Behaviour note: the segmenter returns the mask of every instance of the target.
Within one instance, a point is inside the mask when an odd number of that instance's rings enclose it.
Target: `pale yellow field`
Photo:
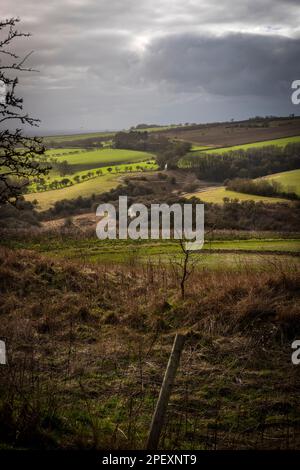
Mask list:
[[[190,194],[185,197],[190,198],[194,196],[200,199],[205,202],[223,204],[223,198],[236,199],[243,201],[252,200],[256,202],[260,201],[268,203],[287,202],[287,200],[282,198],[270,197],[258,196],[230,191],[226,190],[224,186],[210,189]]]
[[[293,170],[269,175],[265,178],[277,181],[282,184],[283,189],[286,191],[292,190],[290,191],[294,192],[300,196],[300,169],[296,169],[298,170]]]
[[[39,210],[47,210],[56,202],[60,200],[77,198],[79,196],[85,197],[90,196],[94,193],[99,194],[108,191],[113,188],[114,188],[120,184],[120,176],[115,174],[110,174],[101,176],[70,186],[60,189],[28,194],[25,195],[25,199],[31,201],[37,200],[39,204],[38,207]]]

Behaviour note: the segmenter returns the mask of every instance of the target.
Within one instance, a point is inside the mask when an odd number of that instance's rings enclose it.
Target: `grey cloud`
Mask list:
[[[291,81],[300,77],[299,63],[300,39],[300,5],[298,0],[173,0],[50,0],[44,3],[33,0],[2,0],[1,8],[4,16],[21,16],[20,29],[34,34],[30,39],[16,45],[21,56],[30,50],[36,51],[29,60],[31,66],[40,70],[40,74],[32,74],[22,77],[21,82],[26,104],[43,122],[44,128],[57,128],[61,125],[70,129],[88,129],[125,127],[140,121],[166,122],[208,120],[247,116],[253,114],[296,112],[290,109],[289,90]]]
[[[2,0],[2,14],[20,16],[23,20],[26,27],[39,36],[50,35],[60,36],[61,40],[71,40],[74,34],[83,36],[91,31],[105,29],[128,31],[131,35],[147,33],[151,36],[162,33],[179,32],[188,26],[192,32],[200,28],[211,29],[216,33],[221,26],[233,27],[237,30],[238,26],[254,28],[261,26],[286,27],[290,32],[299,26],[300,14],[300,6],[298,0],[222,0],[184,0],[124,0],[50,0],[46,2],[38,2],[34,0]]]
[[[233,96],[248,95],[273,95],[275,100],[277,94],[286,93],[292,81],[300,75],[299,53],[300,49],[300,39],[293,39],[277,36],[254,35],[248,34],[232,34],[221,37],[205,37],[196,35],[187,34],[161,38],[154,41],[149,48],[141,65],[141,74],[156,82],[167,82],[176,89],[197,92],[205,91],[212,94]]]

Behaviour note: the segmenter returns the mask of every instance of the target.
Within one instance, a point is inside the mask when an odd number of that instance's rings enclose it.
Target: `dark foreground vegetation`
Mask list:
[[[279,264],[272,273],[243,271],[238,273],[199,271],[193,273],[188,282],[184,301],[180,299],[178,272],[163,265],[125,265],[112,268],[80,262],[53,261],[29,251],[13,251],[4,248],[0,250],[1,335],[7,339],[10,363],[0,369],[0,439],[2,448],[62,448],[135,449],[144,447],[152,415],[175,332],[188,332],[189,336],[183,354],[160,443],[160,448],[177,449],[277,449],[300,448],[299,369],[291,363],[291,342],[300,336],[299,305],[300,279],[298,271]]]
[[[95,214],[98,204],[111,201],[117,208],[119,195],[128,195],[128,205],[138,201],[148,206],[152,203],[161,203],[166,202],[170,204],[177,203],[184,204],[189,203],[198,203],[202,201],[194,197],[188,201],[175,195],[154,195],[143,188],[139,189],[137,185],[133,190],[135,195],[133,197],[130,187],[112,190],[108,193],[98,196],[93,195],[87,198],[79,197],[73,200],[64,200],[56,202],[54,207],[42,213],[36,211],[34,205],[28,202],[20,200],[17,207],[7,205],[0,209],[0,220],[2,229],[21,229],[40,226],[43,222],[60,218],[69,219],[76,215],[88,213]],[[227,198],[223,205],[210,203],[205,203],[205,227],[209,230],[228,230],[298,232],[300,231],[300,205],[298,200],[291,203],[265,203],[261,202],[232,200]]]

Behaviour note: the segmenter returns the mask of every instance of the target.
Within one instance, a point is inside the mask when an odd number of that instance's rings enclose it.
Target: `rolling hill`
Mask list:
[[[300,118],[272,118],[266,119],[249,120],[236,122],[225,122],[199,125],[174,129],[164,132],[167,137],[179,139],[205,146],[221,147],[238,145],[269,140],[298,136],[300,135]]]
[[[277,181],[282,185],[283,189],[287,191],[292,190],[290,191],[294,192],[300,196],[300,169],[296,170],[293,170],[269,175],[265,178]]]
[[[220,187],[210,188],[193,193],[188,196],[189,198],[195,196],[206,202],[222,204],[225,197],[232,199],[238,199],[241,201],[249,200],[267,202],[265,203],[286,202],[287,199],[275,197],[267,197],[242,193],[228,190],[223,186]],[[290,191],[300,195],[300,169],[290,171],[272,174],[265,177],[264,178],[277,181],[281,184],[284,191],[288,192]]]
[[[191,193],[188,195],[186,195],[187,198],[196,197],[200,199],[205,202],[219,204],[223,204],[223,199],[226,198],[233,199],[237,199],[241,201],[249,201],[251,200],[256,202],[261,201],[266,203],[287,202],[287,200],[282,198],[270,197],[258,196],[250,194],[246,194],[233,191],[226,190],[225,186],[219,186],[221,187],[211,188],[197,192]]]
[[[143,161],[148,159],[150,160],[154,158],[154,155],[145,152],[130,150],[116,149],[106,148],[108,149],[86,150],[66,149],[47,150],[47,156],[57,158],[57,162],[65,160],[72,166],[80,167],[81,169],[88,168],[98,168],[108,164],[110,165],[122,163],[130,163]]]

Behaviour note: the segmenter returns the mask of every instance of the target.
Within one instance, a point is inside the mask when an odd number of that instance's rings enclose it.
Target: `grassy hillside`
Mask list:
[[[0,237],[0,303],[1,335],[7,343],[8,363],[0,369],[0,449],[68,450],[145,449],[149,429],[175,335],[179,333],[187,336],[169,400],[157,451],[165,449],[190,450],[277,450],[300,449],[300,368],[292,363],[292,342],[300,338],[300,261],[299,202],[279,198],[258,196],[229,191],[223,185],[224,175],[230,168],[227,161],[221,167],[215,153],[273,145],[283,146],[290,142],[300,142],[300,119],[257,119],[246,122],[209,124],[190,129],[149,128],[149,132],[160,132],[173,138],[193,141],[193,155],[209,150],[212,167],[220,166],[220,178],[214,179],[215,175],[190,169],[171,169],[160,172],[150,153],[107,148],[90,151],[71,148],[70,141],[107,137],[112,134],[99,133],[57,137],[62,147],[46,152],[58,161],[44,179],[32,181],[33,193],[25,195],[27,200],[38,200],[38,210],[47,210],[57,201],[100,194],[125,183],[130,205],[134,202],[171,204],[195,196],[203,201],[217,203],[205,206],[205,241],[203,250],[185,253],[179,240],[99,240],[96,235],[96,205],[100,201],[114,202],[124,187],[107,197],[92,198],[77,204],[60,204],[46,214],[37,214],[20,201],[20,207],[2,206]],[[300,195],[300,169],[263,176],[279,181],[284,189],[294,188]],[[272,171],[289,168],[297,168],[297,164],[282,167],[271,154],[262,156],[263,171],[248,173],[256,177]],[[258,202],[262,201],[269,204],[229,203],[222,206],[224,198]],[[239,159],[247,172],[254,160],[252,150],[247,161]],[[223,148],[211,150],[211,142]],[[70,165],[58,165],[66,159]]]
[[[116,131],[106,131],[102,132],[83,133],[75,134],[69,134],[48,136],[44,136],[43,139],[45,145],[57,144],[61,143],[62,145],[66,142],[78,141],[82,140],[91,139],[95,139],[95,141],[99,140],[103,138],[111,138],[115,135]],[[134,129],[141,132],[145,131],[150,132],[158,132],[167,131],[173,128],[178,126],[176,125],[165,125],[167,126],[151,127],[143,129]]]
[[[299,336],[299,271],[280,264],[280,270],[253,272],[246,269],[242,272],[194,272],[190,277],[184,300],[180,298],[177,273],[159,265],[137,267],[132,264],[117,267],[88,264],[82,256],[73,262],[45,257],[31,251],[0,248],[1,330],[9,345],[10,362],[0,370],[0,395],[1,447],[23,449],[144,449],[153,412],[176,331],[188,333],[163,429],[159,449],[279,449],[300,448],[299,423],[299,369],[291,365],[291,342]]]
[[[94,168],[93,166],[89,169],[81,171],[74,171],[76,167],[76,169],[80,168],[80,165],[78,166],[73,165],[71,169],[75,172],[65,175],[73,185],[78,184],[78,176],[82,180],[81,182],[85,179],[92,179],[96,177],[102,175],[113,174],[122,174],[124,175],[139,171],[148,171],[153,170],[158,168],[158,167],[154,160],[142,162],[136,163],[132,163],[99,167]],[[45,190],[54,189],[60,189],[58,188],[52,188],[48,186],[54,181],[60,181],[63,177],[59,175],[58,170],[52,169],[48,174],[45,181]],[[33,182],[28,188],[29,193],[37,192],[37,184]],[[82,165],[83,167],[86,165]]]
[[[146,130],[149,132],[162,132],[168,137],[188,141],[200,146],[220,147],[233,145],[246,144],[250,142],[257,142],[293,136],[300,135],[300,119],[279,118],[254,122],[252,121],[230,122],[183,126],[174,125],[155,127],[139,130],[142,131]],[[77,142],[95,138],[95,142],[112,138],[116,132],[94,132],[92,133],[72,134],[66,135],[46,136],[43,138],[46,145],[51,145],[51,143],[57,145],[61,142],[62,146],[66,143],[70,145],[72,141]]]
[[[279,118],[271,119],[259,119],[255,121],[251,120],[236,122],[213,123],[194,126],[191,128],[178,128],[164,132],[169,137],[188,141],[199,145],[217,147],[221,147],[238,145],[283,138],[296,136],[300,136],[300,118]]]
[[[74,140],[83,140],[93,138],[111,137],[116,133],[112,132],[97,132],[93,133],[89,133],[71,134],[60,135],[46,136],[42,138],[46,146],[50,143],[57,143],[55,144],[67,142]]]
[[[38,200],[38,209],[43,210],[47,210],[56,202],[63,199],[71,199],[76,198],[79,196],[90,196],[94,193],[100,193],[108,191],[120,184],[120,175],[116,174],[107,174],[76,184],[60,189],[54,190],[50,190],[42,192],[26,194],[25,199],[29,201]]]
[[[231,199],[237,199],[241,201],[252,200],[256,202],[258,201],[262,201],[266,203],[288,202],[286,199],[273,197],[267,197],[241,193],[233,191],[225,190],[227,189],[223,186],[215,188],[209,189],[198,192],[192,193],[186,196],[187,198],[193,197],[197,197],[203,201],[210,203],[223,204],[223,200],[225,197]]]
[[[47,155],[52,157],[58,154],[64,154],[59,157],[55,157],[58,161],[65,160],[71,165],[87,165],[95,168],[105,164],[131,163],[151,159],[155,156],[146,152],[117,149],[103,149],[88,151],[78,151],[78,153],[70,154],[75,149],[56,149],[47,151]]]
[[[221,154],[225,153],[229,151],[240,150],[247,150],[253,148],[259,148],[267,146],[271,146],[275,145],[276,146],[283,147],[290,143],[300,143],[300,136],[295,136],[293,137],[289,137],[263,141],[259,142],[255,142],[227,147],[223,147],[215,149],[211,149],[205,150],[205,148],[202,150],[206,153]],[[202,152],[193,152],[192,155],[200,155]]]
[[[28,201],[38,200],[39,205],[39,209],[44,210],[49,208],[57,201],[63,199],[72,199],[80,196],[90,196],[94,193],[98,194],[109,190],[116,186],[119,182],[119,175],[131,174],[137,171],[149,171],[157,168],[153,155],[146,152],[112,149],[104,149],[92,151],[84,151],[64,148],[46,151],[49,158],[55,158],[58,162],[66,160],[70,166],[70,173],[62,177],[54,166],[44,181],[43,187],[39,188],[37,183],[33,181],[28,188],[29,193],[25,197]],[[64,177],[69,180],[68,185],[64,187],[59,183]],[[101,176],[98,175],[97,168],[101,171]],[[56,186],[51,186],[54,182]]]
[[[236,192],[227,190],[223,185],[221,187],[209,189],[191,194],[187,197],[195,196],[206,202],[223,204],[223,198],[226,197],[232,199],[238,199],[242,201],[246,200],[261,201],[268,203],[283,202],[287,202],[287,200],[282,198],[272,197],[267,197]],[[266,178],[272,180],[276,180],[282,184],[282,188],[287,191],[290,189],[300,195],[300,170],[294,170],[290,171],[268,175]]]
[[[287,191],[290,189],[294,192],[300,196],[300,169],[296,170],[295,170],[284,172],[269,175],[265,178],[277,181],[282,185],[283,189]]]
[[[75,260],[80,258],[92,263],[114,263],[147,264],[148,262],[169,264],[180,261],[181,253],[179,242],[175,240],[151,240],[147,241],[119,240],[98,240],[95,233],[97,220],[95,216],[94,224],[91,225],[92,235],[83,236],[79,239],[75,237],[76,227],[66,232],[63,239],[53,238],[53,228],[49,232],[49,236],[44,235],[48,232],[43,232],[30,240],[26,241],[19,239],[6,242],[7,246],[16,249],[25,248],[35,250],[53,258],[62,258]],[[197,260],[196,269],[209,269],[215,271],[238,271],[246,266],[253,271],[266,270],[272,270],[275,261],[289,263],[290,266],[299,264],[300,259],[289,255],[300,251],[300,238],[281,238],[277,236],[263,235],[262,237],[243,239],[243,234],[240,234],[241,239],[228,239],[206,240],[202,251],[194,255]],[[60,229],[56,228],[58,234]]]

